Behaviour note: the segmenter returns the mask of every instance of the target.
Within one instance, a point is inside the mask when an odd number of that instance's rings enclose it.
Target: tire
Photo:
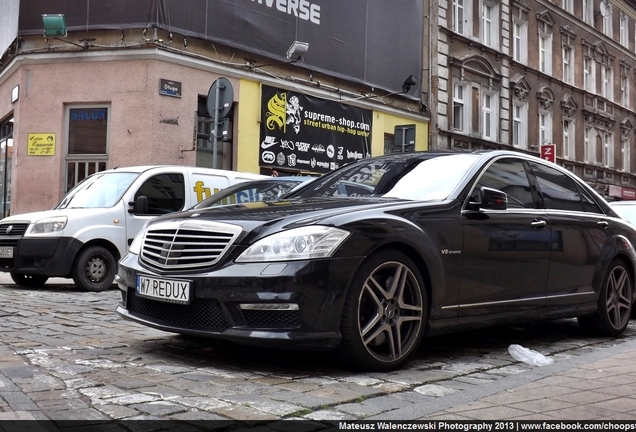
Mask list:
[[[633,284],[629,269],[622,260],[616,259],[611,262],[603,279],[599,297],[597,310],[593,315],[581,317],[578,317],[579,326],[585,331],[594,335],[615,337],[621,334],[628,325],[631,314],[632,306]]]
[[[72,277],[76,285],[85,291],[96,292],[104,291],[108,289],[112,286],[115,275],[117,263],[112,253],[106,248],[99,246],[90,246],[81,250],[76,259],[72,269]]]
[[[33,287],[38,288],[43,287],[47,280],[48,280],[48,276],[36,275],[29,275],[14,273],[10,273],[12,280],[18,285],[28,287]]]
[[[403,253],[393,250],[386,250],[373,255],[364,262],[354,277],[348,291],[343,310],[340,330],[342,335],[342,340],[337,350],[343,360],[358,369],[369,371],[390,371],[401,367],[416,350],[422,338],[428,315],[428,305],[426,292],[422,278],[414,263]]]

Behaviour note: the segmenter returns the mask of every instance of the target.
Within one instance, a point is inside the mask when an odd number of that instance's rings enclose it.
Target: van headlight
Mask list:
[[[46,234],[58,232],[64,230],[67,224],[68,218],[65,216],[61,216],[57,217],[53,217],[42,219],[34,223],[30,229],[29,234]]]
[[[237,258],[235,262],[261,262],[310,259],[330,257],[350,234],[349,232],[338,228],[323,226],[308,226],[293,229],[274,234],[258,241],[247,249]]]

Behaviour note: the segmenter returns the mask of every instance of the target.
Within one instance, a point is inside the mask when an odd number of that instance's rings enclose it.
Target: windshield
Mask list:
[[[55,207],[56,209],[75,208],[109,208],[114,206],[121,198],[123,194],[139,175],[139,173],[121,172],[111,172],[103,174],[96,174],[87,178],[78,184],[65,195],[59,204]]]
[[[197,204],[193,208],[198,209],[205,208],[217,205],[244,203],[258,201],[270,201],[275,200],[281,197],[303,182],[304,180],[279,180],[274,180],[242,183],[236,186],[224,189]]]
[[[402,157],[371,160],[366,163],[362,161],[343,168],[316,180],[293,196],[305,198],[330,197],[380,197],[426,201],[433,201],[446,199],[462,180],[469,169],[480,156],[473,154],[453,154],[437,155],[428,159],[406,154]]]

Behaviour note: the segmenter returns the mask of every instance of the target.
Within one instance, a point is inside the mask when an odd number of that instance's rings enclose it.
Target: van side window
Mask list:
[[[145,181],[144,183],[135,194],[135,200],[140,196],[146,196],[148,199],[148,214],[153,215],[160,215],[182,210],[185,204],[185,191],[184,176],[181,174],[162,174],[154,176]]]

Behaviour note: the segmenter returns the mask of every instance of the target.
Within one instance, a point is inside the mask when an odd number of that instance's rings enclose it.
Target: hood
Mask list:
[[[10,216],[0,220],[0,223],[33,223],[45,218],[54,217],[66,216],[70,219],[68,220],[81,218],[86,215],[89,216],[94,215],[97,213],[107,213],[112,209],[106,208],[71,208],[69,209],[57,209],[33,212]]]
[[[398,205],[409,201],[383,198],[329,198],[325,199],[297,199],[266,202],[256,202],[219,206],[203,209],[186,211],[158,217],[152,222],[197,218],[240,225],[246,230],[250,230],[257,226],[265,225],[272,226],[282,222],[287,227],[320,223],[330,223],[327,220],[341,215],[359,211],[371,210],[381,206],[384,210],[392,204]]]

